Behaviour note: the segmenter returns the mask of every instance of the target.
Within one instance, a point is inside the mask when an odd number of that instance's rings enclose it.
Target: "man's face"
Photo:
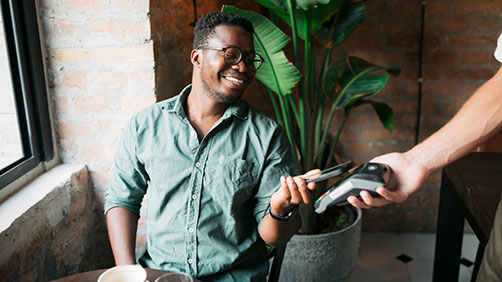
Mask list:
[[[237,65],[230,65],[226,63],[222,51],[203,49],[198,52],[202,52],[200,70],[200,80],[205,92],[211,97],[216,99],[221,102],[232,102],[241,97],[242,93],[249,85],[256,72],[254,68],[248,66],[243,58]],[[205,47],[210,48],[219,49],[227,47],[236,47],[240,49],[244,56],[254,51],[253,39],[252,36],[240,27],[219,25],[215,29],[215,34],[209,38]]]

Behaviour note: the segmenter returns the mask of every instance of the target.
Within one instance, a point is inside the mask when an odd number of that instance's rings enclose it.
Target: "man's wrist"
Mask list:
[[[271,207],[269,204],[268,212],[272,218],[276,220],[285,222],[288,221],[295,216],[298,212],[298,205],[295,205],[292,207],[286,212],[281,213],[277,212],[273,212]]]

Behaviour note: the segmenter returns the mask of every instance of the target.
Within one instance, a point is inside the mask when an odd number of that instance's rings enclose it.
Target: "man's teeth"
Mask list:
[[[231,77],[226,77],[224,78],[232,82],[241,84],[242,83],[245,81]]]

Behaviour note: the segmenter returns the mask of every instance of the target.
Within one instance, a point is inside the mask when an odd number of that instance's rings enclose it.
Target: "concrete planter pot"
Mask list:
[[[361,231],[361,221],[362,213],[360,208],[354,209],[357,214],[355,221],[349,226],[342,230],[330,233],[315,235],[294,235],[288,243],[285,252],[279,280],[281,282],[288,282],[292,281],[299,282],[324,281],[322,282],[334,281],[339,282],[348,280],[351,272],[355,266],[360,245]]]

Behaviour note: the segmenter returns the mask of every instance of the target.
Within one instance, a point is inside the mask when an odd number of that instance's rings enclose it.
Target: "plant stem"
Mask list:
[[[305,11],[306,23],[304,26],[305,41],[304,42],[305,46],[304,55],[305,62],[304,67],[304,94],[299,96],[299,108],[300,116],[302,119],[302,124],[300,130],[300,148],[302,159],[302,168],[304,172],[308,169],[309,165],[308,143],[309,111],[309,99],[312,94],[312,85],[311,81],[312,77],[311,70],[312,67],[310,62],[311,60],[311,15],[309,10]]]
[[[267,87],[267,89],[269,96],[270,100],[272,103],[273,108],[276,116],[277,121],[280,125],[280,126],[284,128],[284,124],[282,120],[280,111],[277,105],[277,103],[274,96],[273,92]]]
[[[281,109],[283,109],[282,113],[286,132],[291,147],[292,155],[293,159],[299,171],[299,162],[296,150],[293,134],[293,130],[291,122],[291,116],[289,108],[284,100],[285,98],[284,96],[279,94],[279,96],[278,94]]]
[[[336,109],[336,105],[333,105],[330,111],[329,116],[326,123],[320,143],[319,153],[317,155],[318,164],[319,168],[323,169],[327,167],[326,166],[322,166],[324,153],[324,147],[323,145],[326,141],[334,114]]]
[[[345,123],[348,118],[350,110],[349,108],[349,112],[344,113],[344,116],[339,128],[335,139],[331,146],[326,162],[326,166],[324,167],[329,167],[331,164],[333,158],[332,157],[334,154],[335,148],[339,140],[340,135],[344,127]]]

